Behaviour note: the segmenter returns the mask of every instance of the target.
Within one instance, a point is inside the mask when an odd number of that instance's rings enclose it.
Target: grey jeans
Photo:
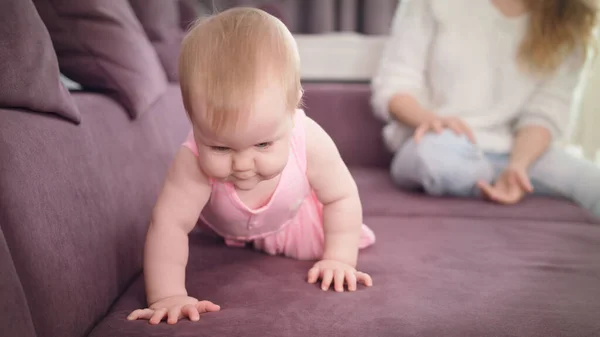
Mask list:
[[[394,181],[401,187],[409,189],[421,188],[431,195],[448,195],[470,197],[482,195],[476,185],[477,181],[482,180],[492,183],[507,165],[510,154],[484,153],[462,136],[458,136],[446,129],[442,134],[429,133],[424,136],[420,143],[416,144],[412,138],[405,143],[396,154],[391,164],[391,174]],[[570,199],[600,217],[600,168],[588,161],[573,157],[561,149],[552,147],[530,167],[528,172],[536,194]]]

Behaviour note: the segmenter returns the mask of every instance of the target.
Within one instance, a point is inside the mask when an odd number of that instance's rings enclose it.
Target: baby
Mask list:
[[[181,89],[185,107],[194,128],[174,159],[154,210],[145,245],[144,268],[148,307],[130,313],[128,320],[144,319],[155,325],[166,319],[171,325],[184,317],[196,322],[202,313],[220,310],[220,306],[188,296],[185,286],[185,270],[188,258],[188,234],[195,226],[199,218],[230,246],[244,246],[247,242],[256,249],[272,255],[284,255],[295,259],[318,260],[308,272],[308,283],[315,283],[321,279],[321,289],[328,290],[332,284],[336,291],[355,291],[358,282],[370,287],[373,281],[369,275],[356,270],[358,250],[373,244],[376,240],[373,232],[362,223],[362,209],[356,185],[332,140],[324,130],[299,109],[302,94],[299,69],[299,56],[294,39],[283,23],[263,11],[249,8],[234,8],[204,20],[195,26],[184,39],[179,60]]]

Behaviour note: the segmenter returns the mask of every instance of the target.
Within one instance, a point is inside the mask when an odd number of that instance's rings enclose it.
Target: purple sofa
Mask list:
[[[373,275],[375,286],[352,293],[324,292],[304,281],[309,263],[224,246],[219,240],[194,233],[190,238],[190,261],[187,275],[189,294],[221,304],[223,311],[203,316],[200,322],[152,326],[144,321],[126,321],[128,312],[146,305],[141,265],[144,237],[154,202],[171,159],[189,130],[178,87],[169,74],[177,49],[168,56],[163,47],[180,38],[180,31],[159,41],[147,36],[156,20],[138,20],[140,9],[175,5],[174,1],[146,0],[147,7],[103,0],[4,0],[0,5],[0,335],[9,337],[244,336],[405,336],[425,337],[506,336],[573,337],[600,336],[600,222],[569,202],[547,199],[528,199],[515,207],[504,207],[475,200],[436,198],[402,192],[391,185],[387,172],[390,156],[384,149],[380,135],[381,125],[370,114],[368,84],[305,83],[306,111],[331,134],[354,175],[361,191],[365,221],[377,234],[377,244],[360,253],[360,267]],[[59,79],[59,70],[82,85],[83,91],[67,91]]]

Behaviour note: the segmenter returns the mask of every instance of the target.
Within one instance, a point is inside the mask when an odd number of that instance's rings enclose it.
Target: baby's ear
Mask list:
[[[304,107],[303,96],[303,90],[301,87],[298,92],[297,101],[297,108],[303,109],[302,108]]]

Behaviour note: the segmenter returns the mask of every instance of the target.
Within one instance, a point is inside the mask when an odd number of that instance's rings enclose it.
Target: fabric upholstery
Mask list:
[[[544,222],[549,221],[557,221],[600,224],[600,219],[595,219],[593,215],[571,202],[556,198],[536,197],[528,197],[520,203],[509,207],[483,201],[475,201],[467,198],[441,197],[432,197],[419,192],[412,193],[401,191],[393,185],[388,170],[364,167],[352,168],[351,171],[360,189],[363,212],[367,215],[380,215],[404,217],[426,216],[433,217],[457,217],[487,220],[500,219],[527,220]]]
[[[106,96],[88,93],[77,93],[73,95],[85,122],[77,126],[55,119],[46,119],[36,115],[0,109],[0,223],[26,296],[38,336],[51,337],[83,336],[101,319],[112,303],[140,271],[144,239],[152,208],[170,162],[190,128],[182,105],[178,87],[171,86],[166,93],[148,113],[131,123],[122,107]]]
[[[0,326],[2,329],[2,336],[36,337],[36,336],[30,312],[30,308],[12,258],[10,250],[2,231],[0,231],[0,264],[2,271],[0,274],[0,294],[1,298],[0,305],[0,311],[3,315],[0,315]],[[0,209],[0,229],[7,225],[7,220],[4,218],[2,209]]]
[[[81,117],[68,91],[60,82],[58,62],[47,30],[30,0],[5,0],[0,3],[0,62],[0,107],[7,108],[16,108],[55,115],[76,123],[80,122]]]
[[[149,109],[166,89],[166,76],[158,58],[128,2],[122,1],[89,0],[85,1],[73,0],[34,0],[39,13],[48,28],[57,53],[61,71],[68,77],[87,89],[106,93],[123,105],[132,118],[137,118]]]
[[[190,261],[187,273],[189,294],[221,304],[221,312],[204,315],[199,322],[184,321],[172,326],[165,323],[155,327],[143,321],[127,321],[126,316],[132,310],[144,305],[143,279],[138,278],[110,311],[106,319],[97,326],[89,337],[128,336],[310,336],[441,336],[454,337],[475,336],[498,337],[521,336],[536,337],[559,336],[570,337],[595,336],[600,328],[600,303],[592,294],[600,293],[600,231],[597,225],[574,222],[544,222],[508,219],[467,219],[461,218],[368,216],[365,220],[378,234],[378,243],[361,254],[359,265],[375,279],[373,288],[359,287],[358,292],[341,294],[321,291],[317,286],[307,284],[305,278],[311,263],[269,256],[247,250],[226,247],[219,241],[201,237],[192,237]]]
[[[179,51],[182,41],[183,41],[184,33],[180,32],[177,36],[172,39],[165,41],[159,41],[153,42],[154,48],[160,59],[166,74],[169,81],[173,83],[178,83],[179,81],[178,65]]]
[[[180,46],[183,39],[183,32],[181,28],[180,9],[178,1],[170,0],[128,0],[131,6],[144,29],[145,33],[155,49],[169,81],[174,82],[178,82],[178,58]]]
[[[371,115],[371,108],[369,103],[370,91],[368,85],[359,83],[309,83],[303,83],[304,94],[303,101],[308,115],[323,127],[334,140],[347,165],[351,166],[388,167],[391,159],[391,154],[385,150],[381,135],[382,124]]]

